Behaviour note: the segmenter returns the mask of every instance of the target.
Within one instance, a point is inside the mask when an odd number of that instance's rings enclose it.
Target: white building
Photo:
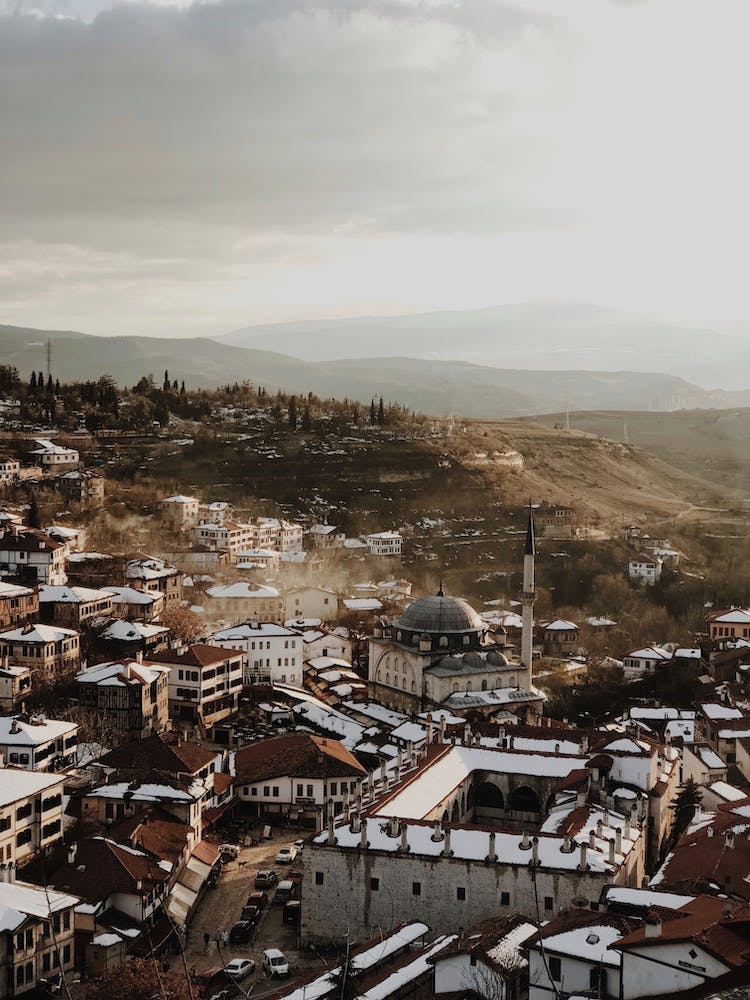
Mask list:
[[[392,556],[401,556],[403,547],[403,538],[400,533],[393,531],[384,531],[386,532],[372,533],[365,536],[365,540],[372,555],[377,557]]]
[[[151,654],[144,665],[169,667],[169,710],[172,719],[209,728],[237,710],[243,682],[242,657],[233,651],[202,643],[194,643],[180,650],[164,650]]]
[[[271,586],[242,581],[230,584],[220,585],[209,588],[206,592],[203,606],[207,620],[219,624],[252,620],[267,621],[280,623],[284,620],[283,609],[284,603],[279,590]]]
[[[65,448],[47,439],[36,439],[37,448],[30,451],[30,455],[35,455],[44,472],[55,472],[77,466],[80,459],[79,452],[74,449]]]
[[[303,638],[298,631],[272,622],[252,621],[219,630],[210,635],[207,640],[210,644],[241,652],[243,657],[244,684],[269,683],[287,683],[301,687],[303,680],[304,646]]]
[[[32,771],[60,771],[76,764],[78,740],[77,736],[79,725],[75,723],[32,716],[28,721],[18,717],[0,717],[0,750],[6,765],[19,767]]]
[[[5,527],[0,530],[0,573],[22,579],[31,583],[35,582],[61,586],[67,582],[65,568],[65,546],[55,541],[43,532],[36,529]]]
[[[646,586],[652,586],[660,579],[662,570],[662,560],[657,557],[652,557],[644,555],[640,555],[630,560],[628,564],[628,575],[630,580],[639,584]]]
[[[200,502],[197,514],[196,521],[199,520],[205,523],[211,523],[223,525],[229,518],[233,505],[227,502],[219,501]]]
[[[236,563],[237,569],[261,569],[270,574],[274,575],[279,571],[280,563],[280,554],[277,550],[267,549],[251,548],[236,551],[233,556]]]
[[[203,522],[196,525],[193,529],[193,537],[197,543],[219,551],[226,551],[231,559],[238,550],[259,547],[272,547],[260,544],[256,540],[253,525],[228,520],[223,523]]]
[[[6,969],[2,997],[16,997],[30,994],[34,996],[49,995],[47,982],[56,980],[60,974],[72,977],[75,958],[74,936],[75,926],[75,909],[80,902],[76,896],[16,880],[14,868],[10,867],[5,871],[5,881],[0,882],[0,909],[3,915],[3,930],[4,934],[3,963]]]
[[[339,609],[339,598],[335,591],[320,587],[305,587],[288,591],[285,600],[285,619],[296,619],[319,619],[323,621],[333,621],[337,618]]]
[[[657,668],[672,659],[672,655],[669,651],[658,646],[648,646],[628,651],[623,657],[623,664],[624,680],[629,681],[635,681],[649,674],[654,673]]]
[[[114,614],[124,618],[149,622],[158,620],[164,607],[165,599],[164,594],[158,591],[152,592],[137,589],[133,587],[108,586],[103,589],[112,594],[112,610]]]
[[[11,862],[15,865],[24,864],[40,851],[51,847],[62,840],[63,828],[63,793],[65,776],[3,767],[0,771],[0,854],[6,865]]]
[[[162,514],[177,530],[186,531],[191,529],[197,524],[199,517],[200,502],[197,498],[181,495],[177,495],[164,498],[160,501]]]
[[[20,469],[20,461],[5,458],[7,459],[0,460],[0,484],[6,484],[12,482],[19,477]]]

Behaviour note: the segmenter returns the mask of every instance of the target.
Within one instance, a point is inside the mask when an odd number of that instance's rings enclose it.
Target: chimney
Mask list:
[[[522,838],[521,844],[519,845],[522,850],[528,850],[531,848],[531,844],[528,832],[524,830]]]
[[[559,755],[560,751],[560,743],[556,742],[554,746],[554,753]]]
[[[68,864],[72,865],[75,863],[77,852],[77,843],[74,843],[68,848],[67,857]]]
[[[352,833],[359,833],[361,828],[361,820],[358,812],[354,811],[351,816],[350,821],[350,827]]]
[[[593,828],[589,832],[589,845],[593,850],[596,846],[596,834]]]
[[[446,828],[444,833],[443,856],[452,856],[451,843],[450,837],[451,833],[450,828]]]
[[[16,879],[16,866],[13,861],[9,861],[7,867],[7,881],[10,883],[15,883]]]
[[[367,821],[366,816],[361,823],[360,835],[361,833],[360,842],[360,846],[361,850],[366,850],[368,846],[367,833]]]
[[[570,836],[569,832],[565,832],[563,839],[563,843],[561,847],[561,851],[565,853],[572,853],[575,848],[575,843]]]
[[[725,846],[729,849],[734,849],[734,843],[735,835],[733,830],[727,830],[725,836]]]
[[[581,739],[580,744],[580,750],[582,754],[586,754],[588,750],[588,737],[584,735]]]
[[[660,937],[662,932],[662,922],[659,916],[652,912],[648,914],[645,920],[645,936],[647,939],[651,939]]]
[[[328,839],[327,841],[329,846],[333,846],[335,844],[334,825],[333,802],[329,798],[328,803]]]
[[[444,742],[445,738],[446,728],[446,718],[444,713],[440,719],[439,729],[440,737],[440,743]]]
[[[622,830],[620,826],[615,829],[615,850],[617,854],[622,854]]]
[[[539,865],[539,840],[537,836],[534,836],[532,840],[532,859],[531,864],[535,867]]]
[[[586,803],[586,793],[585,789],[578,789],[576,797],[576,807],[583,807]]]
[[[393,817],[389,817],[388,824],[388,836],[395,839],[399,834],[399,818],[391,816]]]
[[[408,826],[404,821],[401,826],[401,836],[400,851],[406,854],[409,850],[408,839]]]
[[[580,842],[580,859],[578,867],[580,871],[584,871],[588,870],[588,866],[586,858],[587,852],[587,845],[585,841]]]
[[[601,818],[597,820],[596,827],[596,835],[601,839],[603,832],[603,822]]]
[[[496,847],[496,835],[494,831],[490,831],[489,836],[489,846],[487,858],[487,861],[491,862],[495,862],[497,860]]]
[[[631,823],[630,816],[626,813],[624,824],[624,836],[626,840],[631,840]]]
[[[613,865],[615,864],[615,838],[609,838],[608,844],[609,844],[608,862]]]
[[[433,724],[432,715],[430,714],[427,721],[427,745],[432,744],[434,737],[434,728]]]
[[[440,820],[436,820],[434,824],[433,832],[430,839],[434,842],[439,842],[443,840],[443,833]]]

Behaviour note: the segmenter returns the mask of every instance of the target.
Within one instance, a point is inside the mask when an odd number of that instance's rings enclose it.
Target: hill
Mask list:
[[[749,387],[750,340],[739,335],[676,325],[629,315],[618,310],[585,304],[555,303],[523,303],[468,311],[440,312],[388,317],[355,317],[330,321],[315,321],[246,327],[218,338],[223,344],[268,349],[307,360],[321,361],[407,354],[412,357],[439,360],[453,359],[484,366],[516,369],[651,372],[668,372],[709,389],[743,390]],[[583,408],[574,396],[569,401],[574,408]]]
[[[179,339],[136,337],[98,337],[71,331],[51,331],[0,325],[0,353],[5,363],[15,365],[24,376],[45,366],[46,341],[53,343],[53,374],[62,381],[94,379],[105,373],[113,374],[121,385],[132,385],[145,373],[160,379],[163,371],[193,387],[209,388],[246,379],[271,391],[281,388],[290,392],[359,400],[364,404],[380,396],[421,412],[496,419],[555,411],[573,400],[579,409],[611,407],[640,410],[675,406],[708,407],[737,405],[736,393],[708,392],[680,378],[656,373],[577,371],[545,371],[500,369],[463,362],[395,357],[309,362],[271,351],[238,347],[203,338]],[[370,351],[374,346],[370,338],[365,338]]]

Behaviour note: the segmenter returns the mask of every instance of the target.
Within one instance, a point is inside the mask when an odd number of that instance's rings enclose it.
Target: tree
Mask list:
[[[0,392],[5,393],[15,392],[20,384],[18,369],[13,365],[2,364],[0,367]]]
[[[374,397],[371,401],[370,412],[370,425],[374,426],[376,422],[376,410]]]
[[[702,803],[702,791],[691,776],[685,781],[677,795],[672,806],[675,816],[674,831],[677,836],[681,835],[687,828],[695,814],[695,807]]]
[[[183,396],[187,395],[186,394],[186,389],[184,379],[181,383],[180,390],[180,394]]]
[[[382,395],[379,400],[377,421],[381,425],[385,423],[385,418],[383,398],[382,399]]]
[[[308,433],[312,430],[312,426],[311,417],[309,406],[305,406],[303,413],[301,424],[301,428],[303,432]]]
[[[292,396],[288,405],[288,423],[292,431],[296,431],[297,427],[297,412],[296,397]]]
[[[185,642],[191,642],[206,632],[206,626],[200,616],[184,604],[174,603],[163,610],[160,619],[160,623],[171,630],[174,637]]]
[[[36,495],[35,493],[31,493],[30,497],[28,513],[26,519],[29,527],[38,529],[41,525],[40,521],[40,517]]]
[[[29,384],[29,392],[32,396],[36,394],[37,385],[36,372],[32,371]]]
[[[86,992],[87,1000],[189,1000],[192,992],[182,969],[164,971],[160,959],[126,959],[122,964],[106,973],[90,985]]]
[[[163,390],[167,393],[170,389],[170,382],[169,377],[168,370],[164,370],[164,377]]]

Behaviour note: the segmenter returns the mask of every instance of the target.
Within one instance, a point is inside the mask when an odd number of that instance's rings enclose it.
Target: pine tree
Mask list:
[[[42,371],[39,371],[37,377],[37,390],[40,396],[44,388],[44,376]]]
[[[48,396],[52,396],[54,392],[54,387],[52,377],[50,373],[47,380],[46,390]]]
[[[695,807],[702,803],[702,791],[691,776],[684,783],[680,789],[672,806],[675,814],[674,831],[677,836],[683,833],[690,823],[695,813]]]
[[[30,528],[40,528],[40,518],[37,501],[35,493],[31,493],[30,498],[29,507],[27,517],[27,523]]]
[[[168,373],[168,369],[164,371],[164,376],[163,391],[168,392],[170,388],[170,382]]]
[[[60,384],[59,379],[55,379],[55,386],[54,393],[55,391],[55,396],[59,396],[60,394]]]
[[[32,371],[29,384],[29,391],[30,395],[35,395],[37,386],[36,373]]]
[[[180,389],[180,393],[182,396],[186,395],[186,389],[184,379],[181,383]]]
[[[382,395],[379,401],[377,421],[381,425],[385,423],[384,405]]]
[[[370,424],[371,426],[375,425],[376,421],[376,410],[374,398],[371,400],[370,413]]]
[[[175,379],[172,384],[172,388],[175,393],[178,391],[178,381]]]
[[[309,406],[305,406],[302,417],[301,428],[304,433],[308,433],[312,430],[312,426],[311,417]]]
[[[292,396],[288,405],[288,422],[292,431],[297,431],[297,414],[296,397]]]

